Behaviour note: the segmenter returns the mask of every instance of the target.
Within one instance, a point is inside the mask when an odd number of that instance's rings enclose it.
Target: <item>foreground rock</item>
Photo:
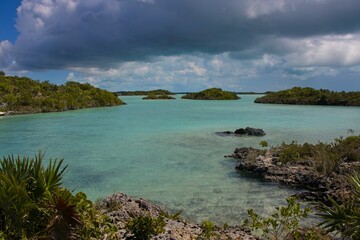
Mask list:
[[[105,198],[100,204],[101,209],[107,214],[118,227],[119,231],[118,230],[119,239],[125,239],[131,235],[125,228],[127,222],[133,218],[142,215],[150,216],[155,218],[161,215],[163,216],[166,223],[165,232],[151,239],[164,240],[187,240],[196,239],[202,234],[203,230],[199,224],[188,222],[184,220],[175,218],[173,220],[168,213],[156,205],[141,198],[140,199],[132,198],[123,193],[116,193]],[[216,227],[213,233],[213,237],[211,239],[253,239],[257,239],[238,226],[231,226],[226,228]]]
[[[226,131],[218,133],[220,135],[226,135],[243,136],[262,136],[266,135],[265,131],[263,129],[257,128],[245,127],[247,128],[240,128],[235,130],[235,132],[230,131]]]
[[[279,159],[276,149],[265,150],[261,150],[250,148],[236,148],[233,154],[225,157],[231,157],[239,159],[236,169],[257,174],[267,181],[273,181],[299,188],[306,190],[299,194],[298,197],[310,201],[318,201],[326,203],[329,201],[329,196],[337,200],[340,200],[340,196],[350,192],[350,186],[347,180],[348,176],[354,172],[360,170],[360,162],[344,162],[340,163],[337,170],[327,175],[316,172],[313,168],[310,161],[284,164],[277,160]]]

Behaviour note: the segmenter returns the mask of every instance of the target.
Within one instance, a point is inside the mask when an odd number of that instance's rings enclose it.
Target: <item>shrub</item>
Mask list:
[[[249,209],[248,212],[250,219],[246,219],[243,223],[244,226],[250,228],[254,233],[258,232],[260,236],[266,239],[287,239],[291,236],[299,235],[299,222],[301,218],[305,218],[311,210],[307,207],[303,209],[300,208],[300,204],[296,202],[294,196],[286,200],[288,205],[284,207],[275,207],[276,211],[268,218],[264,218],[257,214],[253,209]]]
[[[281,150],[279,156],[279,161],[283,162],[281,163],[295,162],[300,159],[300,149],[302,147],[295,142],[290,143],[292,144],[287,145],[283,143],[280,147]]]
[[[164,226],[165,228],[166,224],[163,217],[162,216],[156,217],[158,218],[153,218],[150,216],[145,216],[141,215],[137,217],[135,217],[132,219],[126,224],[126,228],[134,235],[128,239],[147,240],[151,238],[151,237],[159,234],[164,232],[165,231]]]
[[[202,232],[198,237],[197,239],[200,240],[205,240],[209,239],[213,236],[215,236],[216,235],[212,232],[215,230],[215,225],[211,221],[205,220],[207,221],[203,221],[201,225],[202,231]]]
[[[269,146],[267,141],[264,140],[262,141],[258,144],[262,147],[268,147]]]
[[[352,162],[355,161],[360,161],[360,136],[350,136],[346,138],[337,138],[334,142],[330,144],[319,142],[316,144],[310,144],[306,143],[302,144],[298,144],[297,142],[293,142],[289,144],[282,143],[281,145],[275,148],[279,157],[278,161],[279,161],[285,164],[289,163],[306,162],[313,167],[313,170],[320,173],[324,175],[328,175],[337,169],[340,163],[344,161]]]

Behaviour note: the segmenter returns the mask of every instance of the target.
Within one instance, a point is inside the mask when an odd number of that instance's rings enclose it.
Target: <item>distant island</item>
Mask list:
[[[8,76],[1,74],[0,77],[0,112],[3,112],[7,114],[27,114],[32,113],[55,112],[88,108],[110,106],[114,106],[124,104],[124,102],[117,97],[117,95],[108,91],[96,88],[87,83],[84,84],[71,81],[67,82],[63,85],[57,85],[47,82],[49,81],[42,82],[36,81],[26,77]]]
[[[173,97],[168,95],[160,95],[150,94],[145,97],[142,98],[145,100],[170,100],[177,99]]]
[[[202,100],[236,100],[240,99],[240,98],[236,93],[228,91],[223,91],[222,89],[218,88],[211,88],[199,92],[186,94],[187,95],[182,96],[182,99]]]
[[[148,95],[175,95],[175,93],[173,93],[167,90],[159,89],[155,89],[157,90],[143,91],[122,91],[116,92],[117,95],[122,96],[131,96]]]
[[[308,87],[304,88],[299,87],[295,87],[290,89],[276,92],[269,93],[262,97],[256,98],[255,103],[287,104],[310,105],[326,105],[349,106],[360,106],[360,92],[336,92],[322,89],[318,90],[313,89]]]

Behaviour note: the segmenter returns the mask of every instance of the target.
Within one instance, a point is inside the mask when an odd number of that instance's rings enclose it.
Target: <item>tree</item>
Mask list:
[[[4,71],[0,71],[0,76],[5,76],[5,72]]]

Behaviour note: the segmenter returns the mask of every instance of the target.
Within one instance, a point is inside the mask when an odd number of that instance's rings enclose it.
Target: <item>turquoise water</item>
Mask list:
[[[271,145],[277,145],[283,141],[314,142],[319,140],[330,141],[335,137],[346,136],[348,128],[354,129],[356,134],[360,134],[360,107],[350,107],[304,106],[254,104],[255,95],[244,95],[240,101],[203,101],[181,100],[173,100],[145,101],[138,97],[121,97],[129,105],[109,108],[90,109],[57,113],[4,117],[0,117],[0,156],[9,154],[34,155],[40,148],[47,151],[47,157],[64,158],[69,167],[64,181],[68,187],[77,191],[85,191],[92,200],[96,199],[117,191],[122,191],[134,196],[143,197],[156,202],[166,208],[176,211],[183,211],[184,215],[199,221],[209,219],[218,223],[238,223],[246,214],[246,209],[254,208],[261,212],[267,212],[275,206],[283,203],[283,198],[294,192],[276,184],[267,183],[234,170],[235,160],[222,157],[232,153],[235,147],[246,146],[257,146],[261,140],[266,140]],[[247,126],[263,128],[268,134],[264,137],[221,137],[214,133],[218,131],[232,130]]]

